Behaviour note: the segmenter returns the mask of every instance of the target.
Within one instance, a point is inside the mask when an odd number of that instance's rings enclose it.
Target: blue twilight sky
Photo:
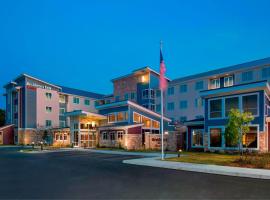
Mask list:
[[[0,0],[0,84],[1,88],[0,93],[5,93],[1,86],[23,72],[54,83],[101,93],[111,93],[112,89],[111,79],[127,73],[139,67],[150,66],[157,70],[159,65],[159,42],[161,38],[164,42],[164,56],[167,68],[167,77],[175,78],[247,61],[270,56],[270,11],[270,0],[218,0],[174,0],[55,0]],[[4,107],[4,99],[1,94],[0,101],[0,107]]]

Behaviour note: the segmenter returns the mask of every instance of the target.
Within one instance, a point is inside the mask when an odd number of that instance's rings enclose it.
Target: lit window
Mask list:
[[[210,131],[210,147],[221,147],[222,141],[222,129],[220,128],[211,128]]]
[[[115,122],[116,121],[116,117],[114,113],[110,113],[112,114],[109,114],[108,120],[110,121],[108,122]]]
[[[202,147],[203,145],[203,130],[201,129],[196,129],[192,130],[192,146],[195,147]]]
[[[215,89],[220,88],[220,79],[218,78],[219,79],[214,79],[210,80],[210,87],[211,89]]]
[[[216,99],[218,100],[210,100],[210,118],[221,118],[222,116],[222,100],[220,99]]]
[[[150,128],[151,126],[151,120],[149,118],[142,116],[142,123],[143,123],[145,128]]]
[[[51,99],[52,97],[52,93],[45,92],[47,93],[45,94],[47,99]]]
[[[258,144],[258,128],[256,127],[249,127],[249,132],[244,135],[243,136],[243,147],[246,148],[256,148],[258,147],[257,142]]]
[[[152,120],[152,128],[159,129],[160,127],[160,123],[158,121]]]
[[[133,115],[133,122],[140,123],[141,123],[141,115],[139,115],[139,114],[134,112]]]
[[[228,77],[224,77],[224,87],[234,86],[233,85],[233,76],[226,76]]]
[[[117,115],[117,121],[124,121],[125,119],[125,114],[124,116],[125,112],[118,112]]]
[[[66,103],[66,97],[64,95],[60,95],[59,98],[59,102],[62,103]]]

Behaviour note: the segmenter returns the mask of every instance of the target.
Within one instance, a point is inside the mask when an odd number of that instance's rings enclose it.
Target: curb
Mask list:
[[[175,162],[167,161],[162,161],[158,159],[160,158],[141,158],[143,159],[138,159],[124,160],[123,163],[126,164],[130,164],[144,166],[155,167],[169,169],[188,171],[212,174],[223,175],[241,177],[250,178],[263,179],[270,180],[270,170],[262,169],[258,169],[244,168],[238,167],[222,166],[212,165],[184,163]]]

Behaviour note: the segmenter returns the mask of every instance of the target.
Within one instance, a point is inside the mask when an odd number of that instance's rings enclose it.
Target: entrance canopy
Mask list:
[[[93,120],[105,120],[108,118],[104,115],[98,114],[96,113],[88,112],[80,110],[73,110],[75,111],[65,113],[65,116],[72,117],[84,117],[91,118]]]

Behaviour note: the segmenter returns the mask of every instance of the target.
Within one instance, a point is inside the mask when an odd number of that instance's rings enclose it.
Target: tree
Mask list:
[[[243,144],[242,140],[244,135],[244,138],[249,131],[249,125],[250,123],[254,118],[251,112],[240,112],[239,109],[231,109],[229,113],[229,117],[227,126],[226,127],[225,136],[227,145],[236,146],[238,145],[239,149],[239,154],[240,152],[242,156],[243,154]]]
[[[5,125],[5,110],[1,109],[0,110],[0,127]]]

